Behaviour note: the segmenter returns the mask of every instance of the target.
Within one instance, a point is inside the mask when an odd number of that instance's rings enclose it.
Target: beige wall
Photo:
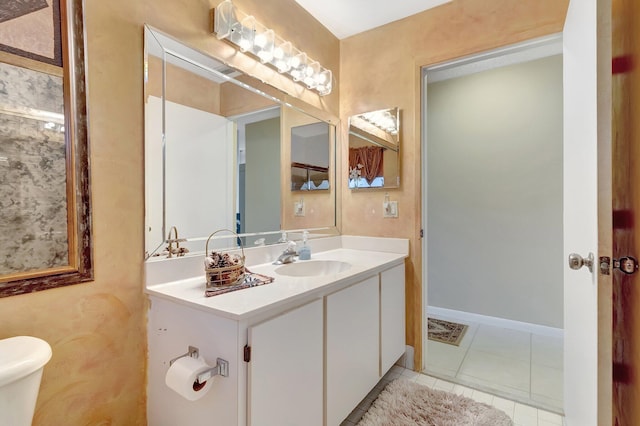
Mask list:
[[[95,282],[0,299],[0,338],[18,335],[35,335],[51,342],[54,357],[46,366],[35,416],[35,425],[145,425],[146,317],[147,302],[143,292],[143,83],[143,24],[147,23],[202,50],[222,55],[250,73],[276,76],[276,84],[296,95],[302,91],[283,77],[239,55],[233,56],[233,49],[207,33],[209,8],[218,4],[217,0],[114,0],[84,2],[88,51],[89,113],[95,268]],[[237,7],[252,14],[335,72],[339,82],[339,42],[316,22],[292,0],[234,0]],[[304,91],[306,101],[338,115],[338,88],[324,99]]]
[[[421,348],[424,332],[421,325],[422,296],[421,279],[422,270],[419,232],[421,227],[420,146],[420,67],[545,35],[562,31],[568,0],[456,0],[442,6],[341,41],[340,82],[340,112],[345,136],[347,116],[363,112],[397,106],[402,109],[401,178],[401,189],[389,191],[391,200],[398,200],[399,219],[382,219],[383,191],[344,191],[342,199],[342,232],[347,234],[410,238],[410,257],[406,264],[407,292],[407,343],[416,348],[414,362],[417,369],[421,363]],[[347,185],[347,163],[343,160],[339,183],[344,189]],[[347,145],[342,145],[342,158],[347,158]]]

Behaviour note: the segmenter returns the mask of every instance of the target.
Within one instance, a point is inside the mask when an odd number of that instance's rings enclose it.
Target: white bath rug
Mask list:
[[[357,426],[512,426],[513,422],[503,411],[491,406],[460,395],[434,389],[403,379],[397,379],[389,384],[379,395],[372,405],[359,422]]]

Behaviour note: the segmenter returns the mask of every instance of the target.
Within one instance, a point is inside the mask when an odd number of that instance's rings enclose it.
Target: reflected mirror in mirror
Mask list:
[[[395,107],[356,115],[349,118],[349,165],[348,188],[353,189],[376,188],[398,188],[400,183],[400,158],[399,154],[400,140],[400,130],[399,109]]]
[[[330,153],[330,133],[329,124],[322,122],[318,122],[309,124],[291,127],[291,190],[325,190],[330,188],[329,177]]]
[[[334,171],[335,124],[318,119],[312,107],[304,111],[266,92],[278,94],[275,90],[207,55],[189,47],[169,36],[147,26],[145,31],[145,174],[146,256],[169,256],[168,239],[177,240],[172,246],[171,255],[203,252],[208,235],[219,229],[228,229],[240,235],[217,236],[209,247],[231,247],[241,242],[245,247],[279,242],[281,230],[297,230],[308,229],[335,233],[335,191],[304,199],[307,209],[304,218],[294,215],[290,186],[292,169],[281,165],[291,163],[292,135],[298,126],[320,126],[325,128],[327,152],[320,161],[310,156],[308,161]],[[169,239],[168,232],[173,226],[178,230]],[[327,172],[325,178],[329,182],[335,178]]]

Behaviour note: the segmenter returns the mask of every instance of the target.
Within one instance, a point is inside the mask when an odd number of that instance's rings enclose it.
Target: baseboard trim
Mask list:
[[[447,318],[454,320],[465,321],[499,327],[517,330],[545,336],[564,338],[564,329],[546,326],[501,318],[443,308],[431,306],[427,306],[427,314]]]

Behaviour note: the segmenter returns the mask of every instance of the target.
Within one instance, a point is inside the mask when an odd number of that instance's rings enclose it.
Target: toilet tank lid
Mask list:
[[[18,336],[0,340],[0,387],[27,376],[41,368],[49,361],[52,355],[52,351],[50,345],[42,339],[30,336]]]

